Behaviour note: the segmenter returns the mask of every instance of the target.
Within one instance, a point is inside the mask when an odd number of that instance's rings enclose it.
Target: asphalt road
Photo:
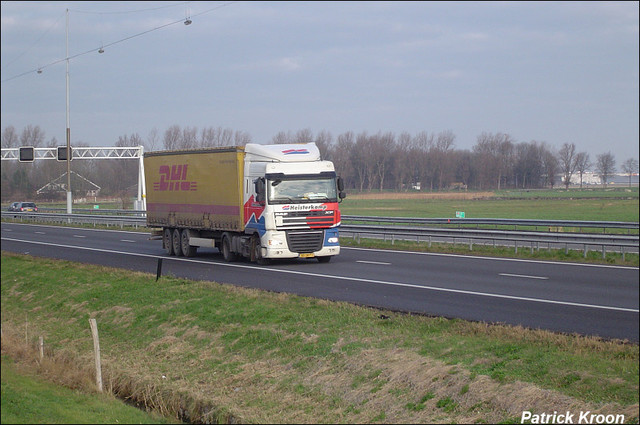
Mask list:
[[[226,263],[216,249],[199,249],[197,256],[190,258],[164,256],[160,241],[150,241],[147,234],[24,224],[1,223],[2,250],[147,272],[155,275],[159,259],[163,259],[162,273],[197,280],[208,280],[248,287],[342,301],[400,311],[494,323],[498,322],[562,332],[639,341],[639,268],[561,263],[441,254],[417,253],[346,248],[328,264],[321,264],[314,260],[295,260],[275,262],[268,266],[258,266],[245,261]]]

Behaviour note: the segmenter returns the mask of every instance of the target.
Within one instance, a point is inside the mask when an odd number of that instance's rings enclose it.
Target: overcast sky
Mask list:
[[[540,141],[556,149],[569,142],[594,157],[609,151],[615,155],[618,167],[627,159],[639,157],[639,2],[217,2],[2,2],[1,55],[1,127],[14,126],[19,133],[26,125],[40,126],[48,143],[54,136],[61,145],[66,143],[66,21],[68,8],[69,85],[71,142],[96,146],[113,146],[119,137],[136,133],[145,139],[154,128],[162,135],[170,126],[227,128],[248,133],[256,143],[269,143],[278,132],[327,131],[335,138],[343,132],[437,133],[450,130],[456,136],[455,149],[471,149],[481,133],[507,133],[517,142]]]

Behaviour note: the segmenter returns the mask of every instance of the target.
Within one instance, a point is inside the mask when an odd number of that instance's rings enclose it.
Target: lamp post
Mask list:
[[[70,139],[70,124],[69,101],[69,55],[68,38],[69,16],[69,10],[67,7],[66,12],[66,136],[67,158],[66,157],[67,165],[67,214],[72,214],[72,201],[70,165],[71,158]]]

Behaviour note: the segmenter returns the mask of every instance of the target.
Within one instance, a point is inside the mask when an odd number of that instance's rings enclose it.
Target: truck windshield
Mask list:
[[[291,178],[293,179],[284,178],[280,179],[269,180],[267,185],[268,189],[268,199],[270,204],[291,203],[322,202],[337,202],[337,191],[335,178]]]

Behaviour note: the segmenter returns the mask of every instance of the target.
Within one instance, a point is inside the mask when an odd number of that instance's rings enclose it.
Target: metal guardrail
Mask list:
[[[403,224],[412,224],[421,226],[432,225],[467,227],[475,225],[477,227],[481,226],[508,227],[516,230],[520,227],[545,227],[557,231],[565,227],[569,228],[586,229],[616,229],[639,230],[639,223],[635,222],[601,221],[550,220],[524,219],[471,218],[423,218],[370,216],[342,215],[342,223],[382,223],[394,225]],[[95,214],[132,215],[142,217],[146,216],[146,211],[138,210],[106,209],[74,209],[83,214]],[[45,208],[40,208],[41,212],[55,212],[66,213],[66,208]]]
[[[583,229],[589,228],[600,229],[611,229],[615,228],[620,229],[639,230],[639,223],[635,222],[595,221],[553,220],[513,219],[479,218],[421,218],[399,217],[349,216],[342,215],[343,221],[355,222],[397,224],[434,225],[457,225],[457,227],[479,225],[513,227],[515,231],[519,227],[544,227],[556,229],[565,227]]]
[[[564,248],[566,253],[570,250],[583,250],[585,258],[589,251],[602,251],[604,259],[607,251],[621,252],[624,258],[625,253],[639,253],[639,236],[633,235],[520,231],[510,230],[463,229],[419,227],[344,224],[345,219],[360,221],[396,220],[394,218],[378,217],[343,216],[343,223],[340,228],[341,235],[359,239],[364,236],[376,239],[390,240],[392,244],[397,240],[414,240],[418,243],[453,243],[468,244],[471,251],[474,244],[514,246],[516,253],[519,248],[528,248],[532,251],[541,249]],[[9,212],[2,212],[2,218],[13,218],[26,221],[48,222],[68,224],[83,224],[112,226],[121,228],[128,227],[140,228],[146,226],[145,212],[132,210],[102,210],[101,213],[127,213],[131,215],[77,214]],[[503,226],[505,222],[522,226],[547,226],[561,223],[565,226],[577,228],[592,227],[603,227],[604,222],[551,221],[528,220],[481,219],[482,224],[492,223]],[[454,219],[412,219],[421,224],[429,223],[451,224]],[[621,223],[611,222],[629,229],[638,229],[638,223]],[[469,219],[459,219],[467,224]]]

